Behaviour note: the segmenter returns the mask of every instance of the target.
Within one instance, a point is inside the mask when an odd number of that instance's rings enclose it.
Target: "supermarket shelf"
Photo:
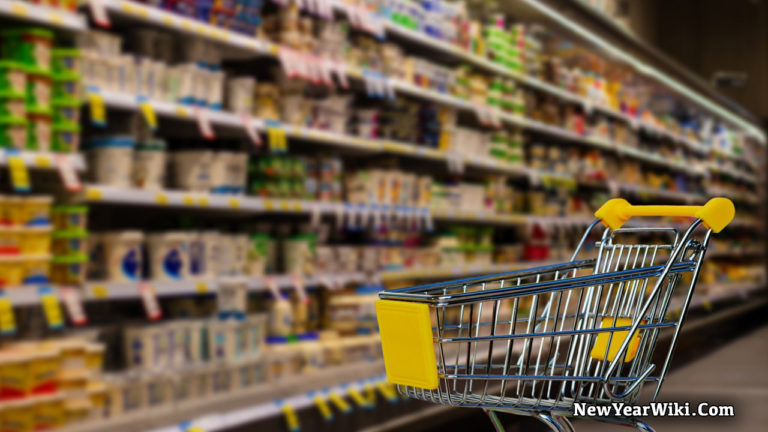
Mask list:
[[[528,172],[524,165],[511,163],[492,158],[443,151],[414,144],[389,140],[373,139],[368,139],[346,134],[325,131],[317,129],[279,124],[288,137],[292,138],[321,143],[347,149],[352,149],[368,152],[383,152],[416,158],[443,161],[455,159],[461,160],[464,165],[518,176],[526,176]],[[162,101],[149,101],[158,116],[192,121],[196,121],[194,108],[188,106]],[[135,96],[109,91],[99,91],[106,106],[119,109],[138,110],[138,103]],[[207,110],[207,116],[211,124],[219,126],[244,130],[245,126],[242,118],[235,114],[223,111]],[[263,131],[267,126],[264,120],[256,118],[251,118],[252,126]]]
[[[758,176],[751,174],[728,167],[724,167],[714,164],[709,165],[709,170],[714,173],[726,175],[738,180],[748,183],[752,184],[756,184],[758,181]]]
[[[665,199],[688,203],[702,203],[706,202],[706,198],[699,194],[677,191],[672,191],[654,188],[648,186],[629,184],[620,184],[619,189],[623,192],[635,196],[654,198],[663,198]]]
[[[533,261],[501,264],[481,265],[468,265],[445,267],[426,267],[382,272],[381,277],[382,281],[387,282],[400,280],[421,279],[440,279],[447,278],[464,277],[476,275],[501,273],[514,271],[527,268],[546,266],[560,263],[561,261],[548,260],[550,261]]]
[[[733,282],[729,283],[724,283],[702,284],[696,287],[696,292],[704,292],[700,295],[695,292],[688,309],[704,308],[708,309],[715,303],[729,300],[740,299],[745,300],[751,295],[755,293],[766,289],[766,282]],[[684,300],[682,297],[676,297],[671,300],[667,310],[673,313],[679,313]]]
[[[0,16],[7,16],[50,26],[54,28],[76,32],[84,31],[87,27],[85,18],[81,15],[61,9],[38,5],[29,2],[19,1],[0,0]]]
[[[232,391],[199,399],[194,399],[168,406],[155,407],[105,420],[101,419],[78,424],[62,429],[61,432],[134,432],[139,430],[157,432],[180,432],[187,429],[180,427],[182,423],[199,428],[207,432],[222,431],[273,417],[282,415],[282,406],[286,405],[298,410],[314,405],[313,399],[315,395],[323,395],[333,393],[345,395],[352,389],[360,390],[367,385],[385,381],[383,360],[367,362],[361,362],[328,368],[316,373],[292,376],[245,389]]]
[[[58,163],[57,158],[63,157],[68,159],[75,169],[79,171],[84,171],[86,167],[84,159],[80,153],[72,154],[58,154],[46,152],[21,151],[20,155],[28,168],[43,169],[58,169]],[[7,166],[8,162],[8,156],[6,151],[0,148],[0,166]]]
[[[102,0],[108,10],[162,26],[212,40],[262,55],[278,55],[280,47],[274,44],[227,31],[155,8],[123,0]],[[506,113],[499,110],[483,107],[505,123],[541,133],[557,138],[621,152],[647,162],[665,165],[695,175],[702,174],[697,170],[693,170],[685,164],[671,162],[655,155],[647,155],[640,151],[634,153],[631,148],[621,151],[625,146],[601,140],[582,136],[562,128],[546,124],[517,115]],[[389,85],[397,91],[417,97],[474,113],[478,108],[468,101],[432,90],[422,88],[398,79],[388,78]],[[243,127],[242,121],[238,116],[220,112],[213,112],[210,121],[215,124]],[[132,96],[105,95],[105,104],[136,110],[136,102]],[[183,107],[178,111],[174,103],[156,108],[159,114],[194,119],[192,111]],[[363,140],[354,137],[351,145],[376,150],[379,146],[384,147],[387,143],[369,143],[360,145]],[[346,65],[346,69],[349,76],[358,80],[363,79],[363,71]],[[439,156],[426,150],[420,155],[434,158]],[[403,151],[419,156],[417,148]],[[347,137],[340,142],[349,144],[351,140]],[[402,148],[397,142],[389,148]],[[327,137],[334,140],[340,137]],[[513,172],[522,172],[520,168]],[[310,132],[305,135],[310,138]]]
[[[239,195],[227,195],[174,191],[156,191],[106,186],[88,185],[81,197],[82,200],[93,203],[106,203],[126,205],[139,205],[159,207],[175,207],[203,210],[255,213],[269,212],[284,213],[345,215],[357,218],[361,216],[372,217],[377,214],[401,217],[430,218],[452,221],[471,221],[490,224],[511,225],[527,223],[528,219],[525,215],[515,214],[502,214],[486,211],[469,211],[438,209],[431,209],[422,207],[378,206],[373,205],[255,197]]]
[[[707,252],[707,258],[735,258],[756,257],[761,256],[765,253],[765,249],[761,247],[751,247],[745,248],[741,248],[729,249],[715,249]]]
[[[511,70],[495,63],[481,56],[474,54],[452,44],[432,37],[423,33],[402,27],[382,17],[385,30],[404,39],[431,49],[437,50],[443,53],[452,55],[461,60],[492,73],[515,80],[529,87],[542,91],[566,101],[581,105],[588,111],[596,110],[615,119],[620,120],[634,127],[639,127],[653,134],[667,137],[677,142],[685,144],[689,149],[703,153],[708,151],[708,147],[695,140],[635,118],[614,108],[594,103],[587,98],[538,79]],[[340,11],[345,11],[344,1],[336,0],[333,6]]]

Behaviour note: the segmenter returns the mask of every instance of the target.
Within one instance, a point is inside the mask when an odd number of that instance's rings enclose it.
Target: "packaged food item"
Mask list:
[[[19,247],[21,255],[48,255],[51,251],[51,233],[49,228],[31,228],[20,231],[19,240]]]
[[[63,398],[59,396],[51,396],[39,399],[35,399],[34,408],[34,430],[50,430],[62,427],[66,424],[66,419]]]
[[[133,165],[133,182],[136,187],[145,189],[158,190],[164,188],[164,179],[166,156],[165,150],[166,146],[163,140],[156,139],[138,143],[135,149]]]
[[[31,70],[28,72],[26,86],[27,86],[26,97],[27,108],[49,109],[51,105],[52,87],[52,79],[49,72],[38,70]]]
[[[47,195],[36,195],[22,198],[21,202],[19,218],[16,223],[25,225],[31,227],[47,227],[51,225],[51,204],[54,197]]]
[[[150,269],[151,277],[155,280],[179,280],[187,278],[189,273],[189,256],[188,235],[183,232],[165,232],[167,233],[151,234],[147,236],[147,243],[149,255]]]
[[[184,150],[172,153],[172,159],[174,175],[174,182],[175,186],[185,190],[194,191],[206,192],[210,190],[212,182],[212,178],[211,167],[212,169],[213,152],[208,150]]]
[[[58,99],[73,100],[79,100],[81,93],[81,79],[78,74],[66,73],[57,73],[53,75],[53,97]]]
[[[52,50],[51,55],[52,53],[53,71],[56,73],[61,73],[80,74],[81,70],[80,62],[81,54],[80,50],[71,48],[57,48]]]
[[[53,132],[53,145],[52,150],[56,152],[65,153],[72,153],[78,151],[80,144],[80,128],[79,124],[71,122],[58,121],[54,123],[52,130]]]
[[[7,257],[0,255],[0,286],[7,287],[11,287],[20,285],[23,283],[24,275],[24,267],[21,263],[21,261],[18,256],[12,257]]]
[[[81,101],[73,99],[54,98],[51,103],[53,114],[53,119],[55,124],[61,123],[70,124],[79,124],[80,120],[80,113]]]
[[[51,150],[52,144],[52,113],[50,109],[44,108],[32,107],[27,110],[27,139],[26,148],[30,150],[47,152]]]
[[[270,308],[268,323],[268,332],[270,336],[287,337],[291,334],[293,327],[293,312],[290,300],[290,296],[286,293],[281,293],[281,297],[272,300]]]
[[[55,229],[68,231],[83,232],[86,230],[87,224],[88,206],[82,205],[59,205],[53,207],[51,211]]]
[[[18,62],[7,60],[0,60],[0,95],[14,95],[23,97],[26,90],[26,73],[22,64]]]
[[[19,118],[26,118],[26,102],[23,93],[20,95],[5,94],[0,91],[0,118],[6,117]]]
[[[51,280],[55,283],[66,285],[77,285],[81,284],[85,281],[88,258],[86,253],[62,255],[54,256],[51,262],[52,266],[51,271]]]
[[[24,274],[22,284],[45,284],[50,282],[50,257],[46,256],[25,256],[23,262],[22,262]]]
[[[13,148],[19,150],[24,149],[26,144],[26,133],[27,123],[26,118],[5,116],[0,116],[0,148]]]
[[[0,378],[2,399],[12,399],[25,397],[38,394],[48,394],[56,392],[57,388],[56,374],[58,363],[59,352],[55,349],[46,349],[42,347],[28,348],[20,347],[15,349],[9,349],[3,353],[3,372]]]
[[[18,431],[23,432],[33,432],[35,429],[35,400],[22,400],[11,402],[1,411],[3,423],[2,422],[3,432],[7,431],[14,432]]]
[[[31,68],[35,68],[46,71],[49,71],[51,67],[51,49],[53,42],[53,32],[47,29],[34,27],[35,28],[11,29],[2,31],[3,48],[6,55],[18,61]]]
[[[270,236],[266,234],[257,233],[250,236],[250,245],[247,254],[247,262],[245,274],[249,276],[263,276],[265,273],[267,261],[267,255]]]
[[[229,79],[227,83],[228,89],[227,97],[228,103],[228,110],[236,114],[245,114],[250,115],[253,111],[253,103],[256,83],[254,77],[241,77]]]
[[[284,260],[286,272],[290,274],[306,275],[310,275],[314,274],[314,259],[315,253],[316,235],[312,234],[302,234],[291,237],[284,242]]]
[[[100,184],[121,187],[130,187],[132,183],[133,148],[135,143],[132,137],[128,136],[115,136],[92,139],[89,143],[89,147],[90,165],[93,173],[94,181]]]
[[[103,261],[105,267],[104,275],[107,280],[117,282],[134,282],[142,279],[142,262],[141,245],[145,235],[139,231],[124,231],[122,232],[106,233],[100,236],[101,241],[94,243],[95,247],[91,249],[90,260],[93,264]],[[102,260],[99,255],[104,256]]]
[[[227,278],[220,280],[217,292],[217,305],[218,315],[220,319],[225,319],[229,318],[242,319],[244,318],[247,306],[247,285],[244,278]]]

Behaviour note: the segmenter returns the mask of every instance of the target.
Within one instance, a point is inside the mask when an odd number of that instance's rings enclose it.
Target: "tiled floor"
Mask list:
[[[720,348],[708,355],[669,374],[662,388],[659,400],[666,401],[691,402],[692,411],[698,402],[733,405],[735,413],[734,418],[705,418],[701,417],[685,418],[646,418],[647,422],[659,432],[673,431],[690,432],[726,431],[731,432],[753,432],[768,431],[768,326],[758,329]],[[614,431],[629,431],[625,428],[588,421],[580,420],[573,423],[578,432],[588,431],[601,432]]]

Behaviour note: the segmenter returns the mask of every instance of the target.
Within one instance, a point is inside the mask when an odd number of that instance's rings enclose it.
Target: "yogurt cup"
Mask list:
[[[155,280],[182,280],[188,277],[189,273],[189,235],[183,232],[166,232],[168,233],[151,234],[147,236],[147,243],[151,277]]]
[[[70,255],[75,254],[79,255],[83,254],[87,254],[87,244],[88,232],[81,229],[71,229],[67,230],[58,230],[53,232],[51,236],[53,240],[53,245],[52,250],[54,255]]]
[[[17,62],[6,60],[0,60],[0,93],[19,95],[24,95],[26,88],[26,73],[23,67],[23,65]]]
[[[20,214],[19,223],[27,226],[38,227],[46,227],[51,225],[51,204],[53,200],[53,196],[43,195],[39,195],[37,196],[29,196],[21,199]]]
[[[81,70],[80,57],[81,59],[81,53],[79,49],[65,48],[57,48],[52,50],[52,64],[54,73],[61,73],[80,74]]]
[[[55,98],[79,100],[81,95],[81,77],[77,74],[65,73],[63,74],[57,74],[53,75],[53,95]]]
[[[52,104],[53,118],[55,123],[65,122],[66,123],[79,124],[80,120],[80,113],[81,101],[74,99],[54,98],[51,103]]]
[[[46,255],[50,254],[51,248],[51,235],[49,230],[32,229],[21,231],[19,238],[20,240],[19,245],[20,253],[24,255]]]
[[[27,86],[26,97],[27,106],[32,107],[45,109],[50,107],[52,91],[52,81],[50,73],[36,69],[28,71],[26,86]]]
[[[51,211],[54,227],[58,230],[78,230],[83,231],[87,228],[87,224],[88,206],[80,205],[60,205],[58,206],[54,206]]]
[[[49,109],[31,108],[27,112],[27,143],[26,147],[30,150],[47,152],[51,150],[52,140],[52,113]]]
[[[153,140],[140,143],[136,146],[133,159],[133,182],[136,187],[147,189],[156,190],[163,189],[164,185],[165,164],[166,160],[165,145],[164,141],[160,140]]]
[[[0,148],[13,148],[19,150],[25,149],[26,141],[26,133],[27,123],[26,119],[18,117],[9,117],[0,117]]]
[[[53,32],[49,30],[40,28],[29,28],[21,31],[21,54],[25,63],[29,66],[47,70],[51,69],[51,49],[53,42]]]
[[[24,273],[22,284],[46,284],[50,282],[50,258],[46,256],[42,256],[36,257],[25,258],[22,264]]]
[[[172,159],[174,171],[174,184],[179,188],[192,191],[209,191],[212,184],[212,162],[214,154],[212,151],[204,150],[186,150],[173,153]]]
[[[95,182],[104,185],[124,187],[130,187],[132,184],[132,170],[134,139],[128,136],[114,136],[94,139],[89,142],[90,149],[89,154],[93,171],[93,178]]]
[[[54,283],[66,285],[77,285],[81,284],[85,281],[86,271],[86,266],[88,262],[88,256],[85,252],[80,254],[74,254],[54,256],[51,262],[51,279]]]
[[[133,282],[141,280],[142,276],[142,263],[141,244],[144,239],[143,233],[139,231],[124,231],[122,232],[106,233],[101,236],[101,245],[103,249],[105,268],[105,275],[107,280],[117,282]],[[93,255],[90,259],[94,260]]]
[[[24,94],[16,95],[0,93],[0,117],[9,117],[26,118],[26,104]]]
[[[20,260],[15,257],[11,259],[4,257],[0,254],[0,287],[12,287],[21,285],[24,278],[24,267],[21,263]]]
[[[79,149],[80,143],[80,128],[79,124],[66,122],[55,122],[52,129],[53,133],[53,151],[64,153],[74,153]]]

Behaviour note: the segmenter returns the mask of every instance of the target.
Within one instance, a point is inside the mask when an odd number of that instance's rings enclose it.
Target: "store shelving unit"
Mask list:
[[[33,4],[26,2],[10,0],[0,2],[0,17],[6,17],[28,21],[49,26],[61,30],[75,32],[84,31],[87,27],[85,19],[82,15],[56,8]]]
[[[43,169],[56,169],[62,157],[68,159],[73,168],[80,171],[84,171],[86,167],[84,159],[81,154],[57,154],[46,152],[42,152],[22,151],[17,154],[23,159],[24,163],[28,168]],[[7,166],[9,154],[0,148],[0,167]]]

